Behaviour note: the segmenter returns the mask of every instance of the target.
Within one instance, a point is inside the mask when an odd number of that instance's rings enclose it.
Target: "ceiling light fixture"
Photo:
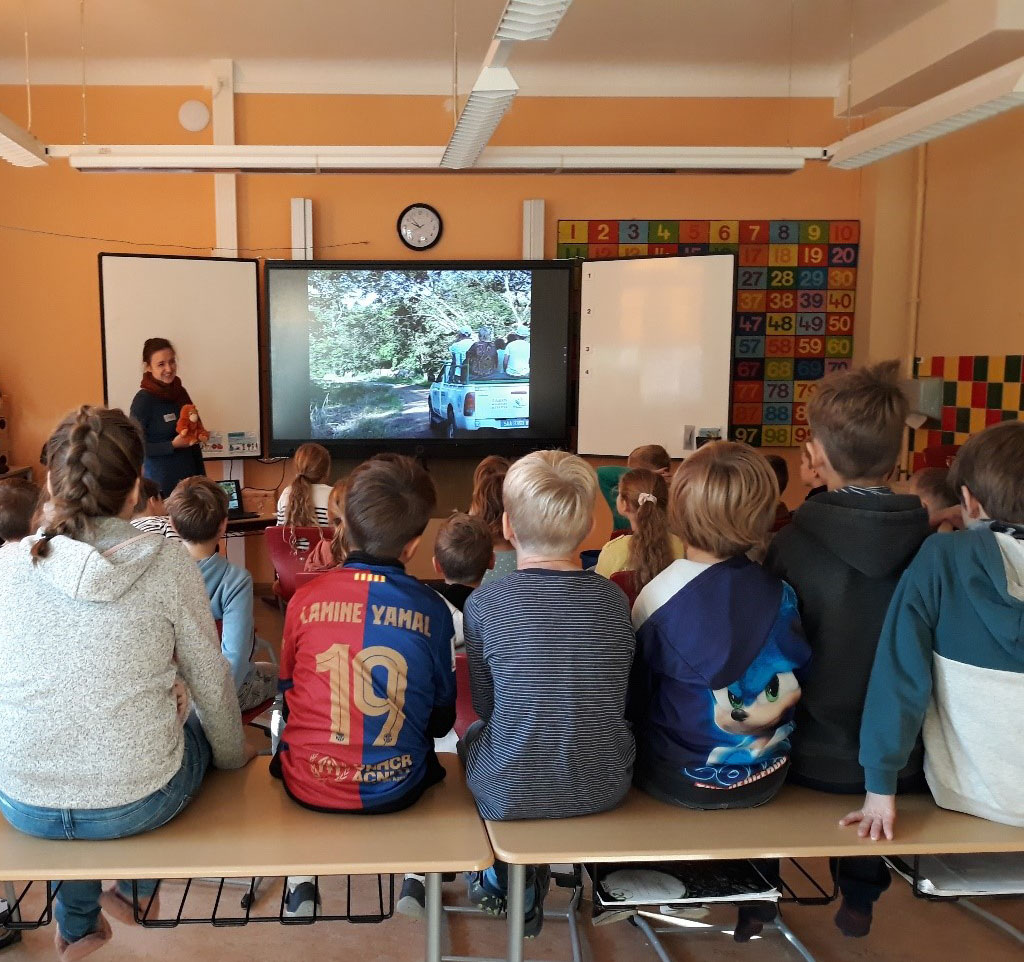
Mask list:
[[[509,41],[524,41],[548,39],[556,30],[573,0],[508,0],[495,35],[496,40]]]
[[[47,164],[46,149],[34,136],[5,116],[0,113],[0,158],[13,166],[24,167],[42,166]]]
[[[1020,59],[850,135],[827,148],[831,166],[843,169],[856,169],[910,149],[998,114],[1024,105],[1024,59]]]
[[[429,146],[126,145],[53,145],[47,149],[50,156],[67,158],[71,167],[83,172],[341,172],[345,171],[382,172],[402,170],[449,172],[439,168],[444,147]],[[475,172],[550,172],[554,171],[605,172],[737,171],[742,172],[789,172],[802,168],[807,160],[824,160],[824,150],[819,147],[744,147],[570,146],[518,147],[486,147],[471,170]]]
[[[518,86],[506,67],[485,67],[481,72],[466,102],[440,162],[442,167],[455,169],[469,167],[474,164],[512,103],[518,91]]]

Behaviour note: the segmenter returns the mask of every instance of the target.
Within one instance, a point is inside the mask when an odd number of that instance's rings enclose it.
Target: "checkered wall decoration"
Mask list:
[[[914,471],[924,466],[923,452],[931,447],[962,444],[972,435],[995,423],[1024,418],[1024,393],[1021,388],[1024,377],[1024,357],[1020,355],[1000,356],[942,356],[919,358],[916,365],[915,377],[943,377],[943,401],[941,427],[933,430],[925,429],[914,431],[911,445]]]

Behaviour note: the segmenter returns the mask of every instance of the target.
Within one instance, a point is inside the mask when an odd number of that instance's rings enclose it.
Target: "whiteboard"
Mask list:
[[[582,268],[578,435],[577,447],[580,454],[627,456],[637,445],[661,443],[673,458],[682,458],[695,449],[695,436],[703,429],[719,429],[721,438],[726,438],[729,406],[734,259],[732,254],[586,262]]]
[[[100,254],[100,280],[105,404],[128,411],[142,379],[142,345],[148,337],[165,337],[176,347],[178,373],[212,438],[203,445],[204,458],[257,457],[262,455],[259,343],[258,338],[257,267],[256,260]]]

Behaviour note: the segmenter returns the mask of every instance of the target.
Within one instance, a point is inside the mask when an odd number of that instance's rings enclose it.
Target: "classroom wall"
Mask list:
[[[907,222],[913,194],[906,189],[906,161],[891,161],[863,173],[837,171],[816,163],[792,175],[384,174],[237,176],[239,246],[241,255],[284,257],[290,242],[289,198],[312,197],[316,258],[389,258],[413,256],[399,243],[393,227],[398,210],[416,199],[437,205],[445,219],[445,240],[428,257],[513,259],[521,254],[521,201],[537,197],[546,200],[546,256],[553,256],[556,220],[567,218],[862,218],[872,269],[861,270],[856,347],[861,359],[890,352],[899,319],[907,314],[896,273],[907,270]],[[0,388],[11,396],[14,461],[35,464],[40,445],[59,416],[74,404],[102,399],[96,253],[103,251],[208,254],[214,242],[213,175],[78,174],[58,160],[45,169],[19,169],[0,163],[0,258],[7,282],[0,288]],[[1019,224],[1024,197],[1016,187],[1022,151],[1021,117],[1007,115],[930,147],[920,346],[948,353],[961,350],[961,337],[973,350],[990,350],[1008,323],[1020,324]],[[831,101],[521,98],[497,131],[495,144],[825,144],[844,134],[847,124],[833,118]],[[244,95],[235,98],[238,143],[444,143],[453,123],[449,102],[440,97]],[[89,88],[87,92],[86,138],[92,143],[209,143],[210,130],[190,136],[177,125],[177,108],[185,98],[209,99],[203,88]],[[78,143],[83,137],[80,88],[36,87],[33,91],[34,132],[46,143]],[[469,465],[438,462],[432,466],[440,492],[439,514],[468,501]],[[0,112],[25,123],[25,93],[22,87],[0,87]],[[246,484],[273,489],[282,478],[282,466],[246,464]],[[988,280],[988,289],[969,295],[959,276]],[[269,573],[258,552],[249,552],[258,582]],[[951,269],[950,236],[961,237]],[[29,227],[53,234],[24,234],[17,227]],[[1000,306],[1017,305],[1010,319]]]
[[[918,355],[1002,355],[1024,353],[1024,186],[1020,180],[1024,164],[1024,110],[1017,109],[943,138],[927,147],[927,182],[923,243],[920,324],[916,346]]]

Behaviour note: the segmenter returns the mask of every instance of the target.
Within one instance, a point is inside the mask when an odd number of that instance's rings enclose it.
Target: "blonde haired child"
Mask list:
[[[715,441],[698,450],[676,471],[669,495],[670,522],[687,545],[687,558],[674,562],[642,590],[632,611],[638,642],[630,696],[630,714],[637,742],[637,785],[654,797],[689,809],[753,808],[772,799],[786,778],[793,710],[802,693],[798,676],[810,659],[792,588],[748,559],[747,552],[764,547],[779,498],[777,480],[764,458],[746,445]],[[735,940],[747,941],[775,916],[774,903],[751,903],[741,908]]]
[[[294,458],[295,476],[291,484],[282,491],[277,506],[277,524],[290,527],[325,527],[329,526],[328,499],[332,488],[325,483],[331,469],[331,456],[325,447],[315,443],[305,443],[298,448]]]
[[[538,451],[523,457],[509,468],[504,484],[503,534],[516,548],[518,570],[476,589],[465,604],[464,626],[474,708],[481,720],[469,729],[459,749],[466,763],[467,781],[482,814],[489,819],[558,818],[608,810],[618,804],[629,790],[634,752],[633,738],[623,713],[634,640],[623,592],[596,573],[579,569],[578,546],[591,533],[598,485],[594,470],[580,458],[562,451]],[[503,912],[507,888],[506,866],[500,864],[470,879],[470,900],[489,912]],[[527,871],[525,932],[535,936],[543,923],[544,872]]]

